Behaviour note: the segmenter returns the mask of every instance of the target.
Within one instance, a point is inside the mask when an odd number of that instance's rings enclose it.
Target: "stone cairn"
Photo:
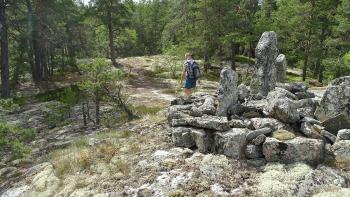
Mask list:
[[[234,70],[226,68],[221,71],[221,81],[216,95],[210,95],[206,93],[196,93],[190,101],[178,99],[172,101],[167,114],[168,121],[171,127],[172,140],[176,146],[196,149],[202,153],[211,153],[222,154],[235,159],[246,159],[250,163],[256,165],[262,165],[267,162],[279,162],[284,163],[303,162],[315,165],[326,161],[332,162],[341,167],[350,167],[350,76],[336,79],[330,83],[322,99],[317,99],[303,83],[277,83],[284,81],[286,69],[286,59],[284,55],[277,56],[278,52],[277,45],[277,35],[273,32],[265,32],[258,43],[256,51],[256,71],[250,87],[243,84],[237,86],[238,77]]]

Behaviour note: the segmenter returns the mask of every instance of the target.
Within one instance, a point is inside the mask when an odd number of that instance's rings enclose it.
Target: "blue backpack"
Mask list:
[[[191,79],[195,79],[195,80],[199,79],[201,74],[199,66],[194,60],[192,64],[190,61],[187,61],[186,64],[186,68],[187,78]]]

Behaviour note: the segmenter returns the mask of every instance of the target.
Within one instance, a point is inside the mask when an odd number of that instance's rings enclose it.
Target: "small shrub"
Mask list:
[[[21,108],[20,107],[19,104],[16,104],[13,99],[0,99],[0,109],[12,112],[17,111]]]
[[[25,145],[25,143],[30,141],[30,140],[34,139],[34,130],[30,129],[25,129],[18,126],[11,125],[3,122],[0,122],[0,156],[2,156],[6,154],[10,154],[14,158],[20,158],[30,153],[30,149]]]
[[[129,166],[129,164],[125,161],[121,159],[119,159],[113,162],[115,166],[113,166],[114,171],[121,172],[124,174],[126,174],[130,171]]]
[[[49,104],[48,107],[49,110],[45,111],[44,112],[44,121],[46,125],[50,128],[54,128],[55,127],[64,121],[68,116],[69,118],[70,108],[70,107],[66,105],[63,104],[59,105],[56,103],[51,103],[53,104]]]
[[[112,144],[101,144],[95,149],[95,153],[97,158],[100,158],[108,162],[115,156],[118,151],[117,147]]]

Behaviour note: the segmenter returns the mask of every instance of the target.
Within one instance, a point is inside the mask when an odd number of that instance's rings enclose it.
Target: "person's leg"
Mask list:
[[[192,89],[189,89],[185,88],[185,91],[184,91],[187,98],[191,98],[190,97],[192,93]]]

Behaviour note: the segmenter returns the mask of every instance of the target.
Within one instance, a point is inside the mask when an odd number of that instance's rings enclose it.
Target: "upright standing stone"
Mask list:
[[[285,79],[287,68],[287,63],[286,56],[284,54],[280,54],[276,59],[276,81],[282,83],[286,82],[285,81]]]
[[[236,72],[229,68],[225,68],[221,71],[220,78],[220,85],[218,91],[218,100],[217,115],[219,116],[223,116],[227,117],[229,114],[233,113],[238,104],[237,84],[238,80],[238,76]]]
[[[259,94],[263,96],[267,96],[268,92],[274,89],[276,85],[276,74],[275,61],[277,57],[278,53],[277,42],[277,36],[275,32],[271,31],[272,32],[264,32],[261,37],[255,51],[256,59],[256,68],[257,68],[256,72],[253,76],[253,78],[250,85],[252,94]]]

